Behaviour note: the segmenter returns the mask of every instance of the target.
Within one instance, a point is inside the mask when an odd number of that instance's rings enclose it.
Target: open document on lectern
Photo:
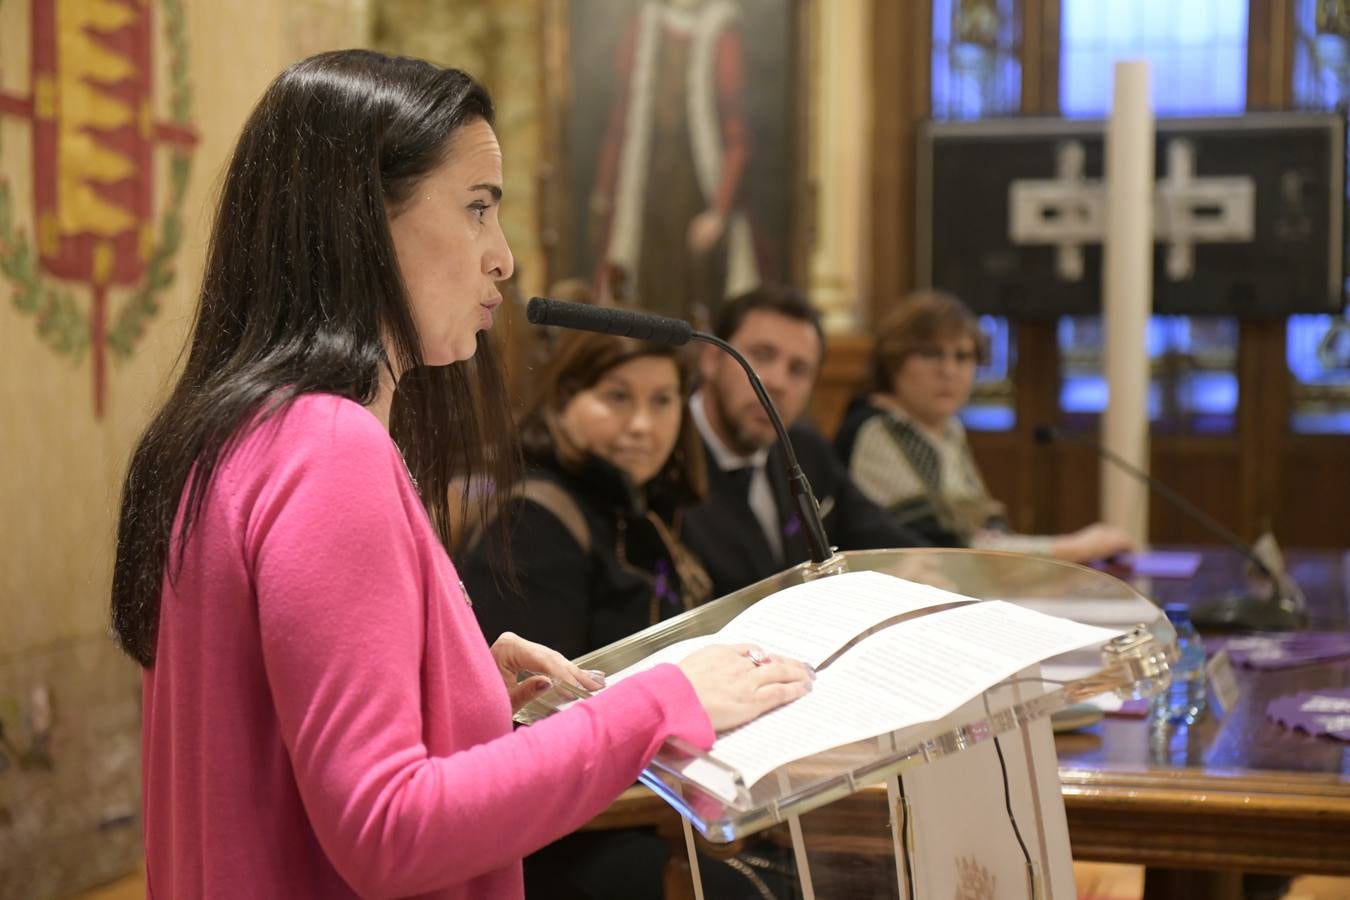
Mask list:
[[[817,668],[813,692],[748,724],[720,735],[708,756],[738,771],[748,786],[784,764],[838,746],[943,717],[988,688],[1040,661],[1094,643],[1104,644],[1121,632],[1082,624],[1027,610],[1003,601],[983,601],[871,571],[841,574],[789,587],[754,604],[715,633],[676,643],[609,677],[610,684],[661,662],[675,662],[708,644],[751,642],[768,652],[797,658]],[[683,773],[718,794],[725,794],[724,777],[717,768],[695,758]]]

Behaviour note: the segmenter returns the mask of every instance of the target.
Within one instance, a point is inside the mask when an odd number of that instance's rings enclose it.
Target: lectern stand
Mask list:
[[[1117,578],[1084,567],[1041,558],[983,551],[922,549],[841,553],[821,565],[803,564],[580,658],[582,667],[613,673],[678,640],[713,632],[757,600],[797,583],[850,571],[874,570],[985,600],[999,599],[1094,624],[1136,623],[1121,636],[1077,659],[1073,678],[1047,682],[1036,665],[992,687],[942,719],[841,746],[791,763],[750,785],[723,765],[723,790],[713,793],[683,775],[692,747],[665,747],[639,779],[682,813],[696,896],[703,895],[694,832],[713,845],[742,841],[769,852],[748,851],[737,861],[751,881],[790,885],[788,895],[805,898],[892,897],[907,900],[997,900],[1016,898],[1072,900],[1076,895],[1050,719],[1057,710],[1105,692],[1146,697],[1166,683],[1175,637],[1159,611]],[[560,685],[520,711],[516,718],[526,725],[576,699]]]

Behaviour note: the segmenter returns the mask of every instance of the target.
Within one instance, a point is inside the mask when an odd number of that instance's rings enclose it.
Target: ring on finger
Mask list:
[[[754,666],[759,667],[767,664],[771,662],[771,657],[761,650],[757,648],[751,648],[744,653],[750,660]]]

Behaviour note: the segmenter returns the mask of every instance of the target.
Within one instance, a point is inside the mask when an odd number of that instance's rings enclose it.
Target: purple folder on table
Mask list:
[[[1119,561],[1121,566],[1128,569],[1136,576],[1145,577],[1181,579],[1192,577],[1197,571],[1201,561],[1201,554],[1193,551],[1150,551],[1124,555]]]

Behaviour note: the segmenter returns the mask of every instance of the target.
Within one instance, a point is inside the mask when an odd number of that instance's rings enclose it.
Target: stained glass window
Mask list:
[[[1020,54],[1022,10],[1021,0],[933,0],[931,102],[934,119],[964,119],[1016,114],[1020,110],[1021,76]],[[982,316],[980,322],[990,348],[990,360],[978,370],[971,401],[960,416],[968,429],[979,431],[1008,431],[1015,425],[1014,396],[1011,365],[1014,355],[1011,326],[1006,317]]]
[[[934,118],[963,119],[1015,114],[1020,110],[1021,74],[1020,47],[1021,0],[933,0],[931,99]]]
[[[1344,318],[1327,315],[1295,315],[1288,319],[1286,356],[1291,378],[1290,429],[1296,433],[1329,434],[1350,434],[1350,328]],[[1346,109],[1350,96],[1350,3],[1343,0],[1297,0],[1295,7],[1296,34],[1292,85],[1294,106],[1307,109]]]
[[[1101,117],[1109,113],[1115,60],[1148,59],[1153,99],[1157,115],[1231,114],[1245,110],[1248,0],[1062,0],[1060,102],[1064,115]],[[1238,390],[1236,367],[1238,328],[1235,318],[1153,316],[1148,333],[1151,376],[1148,400],[1150,422],[1160,432],[1229,433],[1235,430]],[[1107,388],[1103,371],[1102,321],[1100,315],[1061,318],[1057,332],[1061,356],[1060,410],[1066,425],[1091,428],[1106,405]]]
[[[1235,430],[1238,385],[1235,373],[1238,322],[1230,317],[1152,316],[1148,324],[1146,344],[1150,360],[1150,383],[1147,398],[1149,419],[1156,431],[1169,433],[1226,434]],[[1064,424],[1085,430],[1093,428],[1107,401],[1108,389],[1102,372],[1104,346],[1102,320],[1099,316],[1061,317],[1058,329],[1062,375],[1060,405]]]
[[[1290,424],[1293,432],[1309,434],[1350,434],[1350,321],[1326,315],[1305,315],[1289,316],[1287,328],[1287,362],[1292,378],[1294,393]]]
[[[1119,59],[1147,59],[1150,65],[1151,93],[1156,115],[1197,115],[1239,112],[1245,109],[1248,0],[1062,0],[1060,104],[1063,116],[1101,116],[1109,109],[1113,82],[1113,65]]]
[[[979,320],[990,350],[988,360],[977,369],[975,386],[970,401],[960,415],[966,429],[978,431],[1007,431],[1015,427],[1016,419],[1013,404],[1012,364],[1014,348],[1010,332],[1010,324],[1007,317],[984,315]]]

